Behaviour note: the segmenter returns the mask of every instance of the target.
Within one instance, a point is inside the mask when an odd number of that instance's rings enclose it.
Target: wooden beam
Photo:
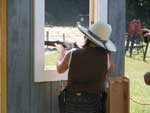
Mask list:
[[[7,113],[7,34],[8,36],[7,28],[7,24],[8,26],[7,21],[7,0],[0,0],[0,74],[1,80],[0,78],[1,82],[0,81],[1,85],[1,94],[0,99],[1,97],[0,101],[1,99],[1,113]]]
[[[98,15],[99,12],[99,2],[101,1],[97,0],[94,0],[94,22],[97,22],[99,17],[98,18],[99,14]]]
[[[101,21],[107,23],[108,23],[108,0],[89,0],[90,7],[89,5],[90,9],[89,7],[90,11],[89,9],[90,15],[89,13],[90,16],[89,17],[90,21],[89,25],[93,24],[94,22]]]
[[[109,87],[107,93],[108,93],[107,100],[107,113],[130,113],[130,98],[129,100],[130,94],[130,85],[129,81],[130,82],[128,78],[126,77],[108,77]],[[117,103],[119,104],[116,104]]]
[[[94,23],[94,1],[96,0],[89,0],[89,16],[90,14],[89,20],[90,18],[89,25],[90,25]]]

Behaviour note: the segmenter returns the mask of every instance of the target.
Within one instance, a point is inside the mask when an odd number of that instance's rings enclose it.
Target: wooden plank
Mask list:
[[[97,0],[94,0],[94,22],[97,22],[98,20],[98,14],[99,16],[98,12],[99,14],[98,8],[99,10],[99,4],[97,4],[101,1]]]
[[[51,90],[51,83],[46,82],[40,83],[34,83],[33,61],[34,57],[33,56],[33,27],[33,5],[31,0],[21,1],[13,0],[9,0],[9,52],[8,50],[9,56],[9,90],[8,88],[9,94],[9,113],[51,113],[51,109],[52,109],[50,105],[52,105],[51,101],[52,97],[50,95],[52,91]]]
[[[50,93],[51,89],[49,86],[51,85],[48,83],[42,83],[44,84],[40,84],[39,89],[40,87],[39,91],[40,89],[40,102],[39,100],[40,106],[40,113],[49,113],[47,112],[51,111],[50,106],[50,101],[51,95],[50,97],[51,91]]]
[[[130,107],[129,101],[130,103],[129,94],[130,94],[129,87],[129,79],[125,77],[109,77],[108,79],[109,83],[108,96],[107,104],[108,110],[107,108],[107,113],[129,113],[129,105]],[[116,103],[118,104],[115,104]]]
[[[29,20],[31,25],[29,29],[30,29],[30,36],[29,36],[30,38],[29,43],[28,41],[30,48],[30,52],[27,54],[30,54],[30,59],[29,59],[31,63],[30,66],[30,79],[29,77],[30,85],[30,98],[29,96],[30,100],[30,113],[40,113],[40,104],[39,100],[40,96],[40,91],[41,91],[39,87],[40,85],[41,84],[33,83],[34,79],[34,68],[33,70],[34,66],[33,68],[34,56],[33,58],[34,52],[34,48],[33,50],[34,44],[33,46],[34,42],[33,35],[34,37],[33,28],[33,14],[34,16],[33,9],[34,4],[33,6],[34,0],[32,3],[31,0],[29,4],[28,4],[30,9],[28,10],[30,10],[29,17],[30,17]]]
[[[51,109],[52,111],[50,112],[55,113],[59,113],[58,102],[58,96],[60,92],[61,88],[61,86],[65,87],[66,85],[66,81],[58,81],[56,82],[52,82],[52,90],[51,95],[52,93],[51,98],[52,98],[51,102],[52,104],[51,105]]]
[[[31,93],[31,98],[30,96],[31,100],[31,106],[30,104],[31,113],[53,113],[52,111],[53,107],[52,109],[53,101],[52,103],[53,98],[52,93],[53,92],[52,89],[52,84],[54,83],[50,82],[51,83],[47,82],[43,82],[41,83],[37,83],[33,84],[32,82],[31,90],[32,88]],[[58,109],[57,107],[56,111]],[[54,113],[56,113],[55,111]]]
[[[58,104],[58,98],[59,86],[59,82],[53,82],[52,85],[52,93],[51,91],[52,96],[51,94],[52,100],[51,99],[52,103],[51,106],[52,110],[51,108],[52,112],[53,113],[59,113]]]
[[[90,17],[89,21],[90,19],[89,24],[90,25],[94,23],[94,1],[96,0],[89,0],[89,8],[90,6],[89,11],[89,16],[90,14],[89,19]]]
[[[51,100],[51,86],[50,88],[51,84],[50,83],[46,83],[42,82],[44,83],[38,83],[37,85],[37,82],[35,86],[34,84],[34,89],[32,86],[33,91],[30,92],[32,92],[31,95],[31,103],[32,101],[31,106],[31,113],[50,113],[51,109],[50,104],[51,106],[50,98]]]
[[[1,60],[2,57],[1,56],[3,54],[1,53],[1,37],[3,37],[1,36],[2,34],[1,34],[2,31],[1,31],[2,28],[1,28],[1,17],[3,16],[1,15],[2,6],[0,5],[0,60]],[[3,80],[1,79],[1,68],[2,67],[0,63],[0,113],[1,113],[1,81]],[[3,2],[0,0],[0,4],[2,4],[1,2]],[[0,61],[1,62],[1,61]]]
[[[114,76],[112,75],[119,76],[124,76],[124,71],[125,51],[124,46],[125,40],[124,36],[125,30],[125,22],[126,24],[125,17],[125,1],[127,0],[108,0],[108,24],[109,22],[112,26],[112,33],[111,38],[112,40],[115,44],[117,48],[117,52],[113,54],[114,60],[115,60],[116,68],[115,72],[111,75]]]
[[[40,93],[39,86],[40,85],[34,84],[33,84],[31,88],[31,95],[30,99],[32,99],[30,101],[31,113],[40,113],[39,110],[40,112],[39,108],[40,110],[39,98],[40,94],[39,91]]]
[[[34,6],[32,1],[31,0],[29,4],[28,4],[30,9],[28,10],[30,10],[29,17],[30,24],[31,26],[29,27],[30,31],[29,38],[31,39],[27,40],[30,42],[28,42],[30,47],[30,52],[28,53],[30,56],[30,79],[29,77],[30,85],[30,95],[29,100],[30,98],[30,113],[52,113],[51,111],[52,107],[51,109],[52,102],[51,104],[52,97],[51,95],[52,89],[52,84],[51,82],[47,82],[35,83],[34,80],[34,71],[33,67],[34,57],[33,58],[34,52],[34,47],[33,49],[34,40],[33,35],[34,37],[33,30],[34,32],[33,27],[34,29],[33,24],[34,26],[33,17],[33,6]],[[24,30],[26,30],[25,28]],[[50,74],[49,76],[51,76]]]
[[[7,33],[8,35],[7,30],[7,0],[0,0],[0,69],[1,85],[1,92],[0,99],[1,97],[0,101],[3,103],[0,105],[1,107],[0,109],[1,113],[7,113]]]
[[[9,9],[8,10],[9,25],[8,32],[9,36],[8,37],[8,61],[9,59],[8,66],[8,99],[9,113],[30,113],[30,85],[31,87],[30,78],[31,67],[30,56],[30,47],[29,43],[31,39],[30,32],[31,27],[30,12],[30,0],[19,0],[21,1],[15,0],[9,0],[8,5]]]

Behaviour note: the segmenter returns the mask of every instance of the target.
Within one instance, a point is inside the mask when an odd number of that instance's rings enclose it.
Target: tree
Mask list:
[[[145,27],[150,28],[150,0],[127,0],[126,5],[126,10],[127,8],[126,12],[127,26],[128,27],[130,21],[134,19],[140,19],[144,25]]]

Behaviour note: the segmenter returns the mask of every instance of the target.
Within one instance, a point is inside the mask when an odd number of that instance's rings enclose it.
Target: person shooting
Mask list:
[[[65,89],[65,98],[63,110],[60,111],[63,113],[106,113],[106,108],[105,110],[106,102],[105,104],[106,99],[105,84],[106,79],[106,75],[108,72],[112,72],[114,69],[114,61],[113,63],[111,52],[115,52],[116,48],[112,41],[109,39],[111,34],[112,30],[111,26],[102,22],[98,22],[94,24],[89,28],[89,29],[79,24],[78,25],[79,30],[85,35],[85,43],[82,48],[74,49],[75,50],[66,51],[64,47],[60,44],[55,44],[59,54],[58,56],[57,65],[56,63],[57,71],[58,73],[62,73],[69,69],[68,76],[68,80],[67,85]]]

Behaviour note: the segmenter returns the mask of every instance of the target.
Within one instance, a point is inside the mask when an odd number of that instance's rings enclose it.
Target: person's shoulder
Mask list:
[[[74,56],[77,56],[82,54],[83,53],[84,53],[85,48],[74,48],[70,50],[69,53],[70,53]]]
[[[68,51],[67,52],[67,53],[71,53],[78,50],[77,48],[73,48]]]
[[[66,55],[69,55],[73,53],[78,50],[77,48],[73,48],[69,50],[66,52]]]

